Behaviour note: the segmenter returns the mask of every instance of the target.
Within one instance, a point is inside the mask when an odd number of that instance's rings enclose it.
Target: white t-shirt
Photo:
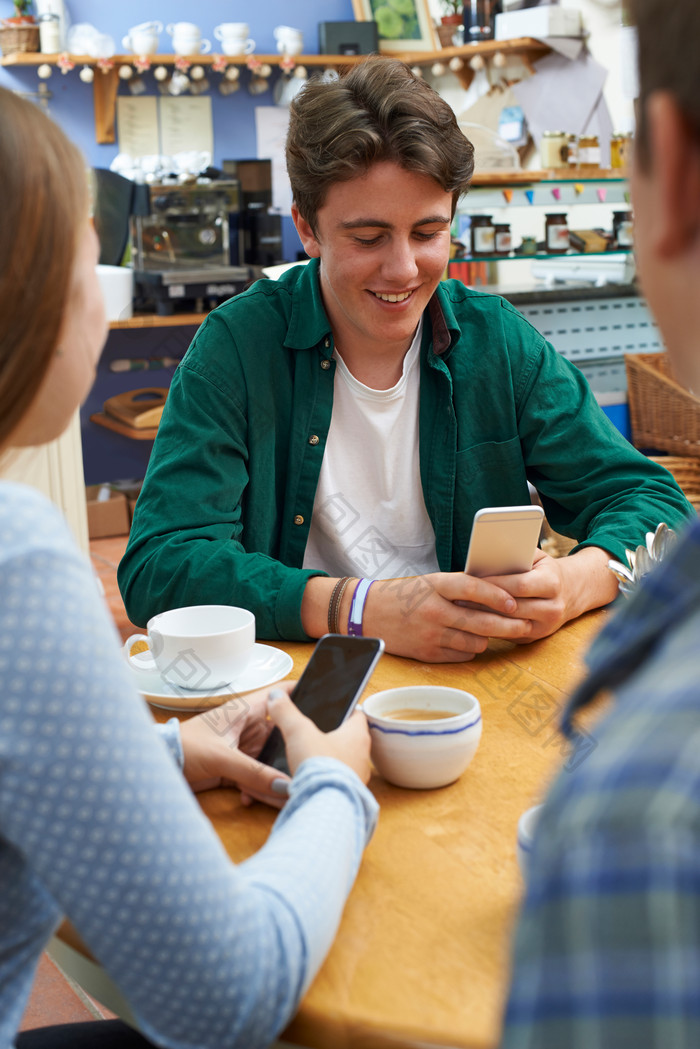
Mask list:
[[[420,476],[419,451],[419,415],[421,322],[403,363],[403,374],[395,386],[386,390],[373,390],[355,379],[337,352],[332,417],[318,484],[303,568],[322,568],[332,576],[356,575],[377,579],[438,572],[434,531],[426,510]]]

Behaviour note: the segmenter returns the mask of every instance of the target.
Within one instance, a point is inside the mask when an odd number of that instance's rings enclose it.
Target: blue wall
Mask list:
[[[196,5],[190,0],[150,0],[147,5],[141,0],[124,0],[114,4],[104,0],[65,0],[71,24],[89,22],[115,39],[117,53],[123,53],[121,41],[131,26],[148,19],[159,20],[165,25],[181,20],[198,22],[204,37],[210,38],[215,51],[219,48],[213,36],[213,28],[223,21],[247,21],[258,54],[276,53],[273,28],[279,24],[291,25],[303,31],[305,53],[318,53],[318,21],[353,21],[352,0],[261,0],[254,4],[239,1],[203,0]],[[229,96],[222,96],[217,89],[219,74],[210,74],[216,166],[224,159],[248,158],[256,156],[254,112],[256,106],[274,104],[272,89],[279,72],[275,69],[270,80],[271,90],[253,97],[247,90],[247,70],[242,73],[240,90]],[[94,116],[92,86],[80,82],[77,68],[64,76],[56,67],[47,83],[53,94],[49,107],[50,114],[79,146],[92,167],[108,167],[118,151],[116,145],[96,145],[94,137]],[[39,81],[33,67],[0,67],[0,85],[14,90],[34,91]],[[301,246],[290,219],[283,222],[285,255],[293,261]],[[160,38],[161,53],[172,53],[171,40],[165,29]],[[13,14],[12,0],[0,0],[0,18]],[[152,73],[144,76],[149,95],[157,93]],[[120,93],[129,94],[126,84],[120,82]]]
[[[104,0],[65,0],[71,23],[89,22],[114,38],[118,54],[124,52],[120,42],[131,26],[147,19],[160,20],[164,25],[180,20],[197,21],[204,35],[217,44],[212,35],[213,28],[222,21],[247,21],[258,53],[275,53],[276,47],[272,32],[277,24],[291,25],[303,31],[305,53],[318,53],[318,21],[353,21],[352,0],[264,0],[255,4],[217,0],[202,0],[198,5],[189,0],[127,0],[114,4]],[[56,68],[47,84],[55,95],[50,104],[51,114],[83,151],[92,166],[108,167],[117,151],[116,146],[95,145],[92,88],[79,80],[77,68],[64,76]],[[244,85],[237,93],[224,97],[215,88],[212,92],[215,137],[216,163],[225,158],[255,156],[254,106],[273,104],[271,91],[255,97],[249,94]],[[11,89],[35,90],[37,82],[36,70],[32,68],[0,67],[0,85]],[[0,18],[13,14],[11,0],[0,0]],[[170,37],[163,30],[160,46],[162,53],[172,52]],[[156,93],[152,75],[146,74],[149,93]],[[119,92],[128,93],[128,88],[122,84]],[[218,80],[218,75],[212,74],[212,85]]]

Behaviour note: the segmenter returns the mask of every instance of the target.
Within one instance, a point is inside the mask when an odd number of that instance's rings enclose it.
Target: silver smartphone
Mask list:
[[[531,570],[541,531],[544,515],[543,507],[536,505],[488,507],[475,512],[465,568],[465,573],[478,577],[507,575],[525,572]]]
[[[291,695],[293,701],[324,733],[333,730],[349,717],[358,701],[384,649],[384,642],[377,638],[327,634],[319,639],[304,670]],[[274,728],[258,757],[260,761],[289,774],[283,739],[279,729]]]

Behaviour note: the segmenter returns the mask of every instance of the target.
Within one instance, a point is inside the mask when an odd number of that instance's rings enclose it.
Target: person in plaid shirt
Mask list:
[[[563,730],[573,738],[575,713],[603,691],[613,692],[612,708],[592,730],[597,745],[573,771],[562,773],[548,796],[535,834],[524,903],[516,938],[502,1049],[696,1049],[700,1044],[700,563],[700,522],[695,518],[674,549],[608,623],[588,654],[589,676],[570,701]],[[700,64],[696,61],[700,34],[699,0],[630,0],[639,37],[640,93],[632,185],[638,270],[644,292],[661,330],[679,383],[700,395]]]

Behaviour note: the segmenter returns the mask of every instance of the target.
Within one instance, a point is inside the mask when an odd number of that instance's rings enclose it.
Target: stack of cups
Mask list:
[[[255,47],[255,41],[249,37],[249,27],[247,23],[237,22],[226,22],[215,27],[213,34],[215,38],[221,42],[222,54],[232,56],[251,53]]]
[[[171,35],[174,54],[186,56],[204,54],[208,53],[211,49],[211,42],[207,39],[202,39],[201,31],[196,24],[188,22],[177,22],[166,27],[166,31]]]

